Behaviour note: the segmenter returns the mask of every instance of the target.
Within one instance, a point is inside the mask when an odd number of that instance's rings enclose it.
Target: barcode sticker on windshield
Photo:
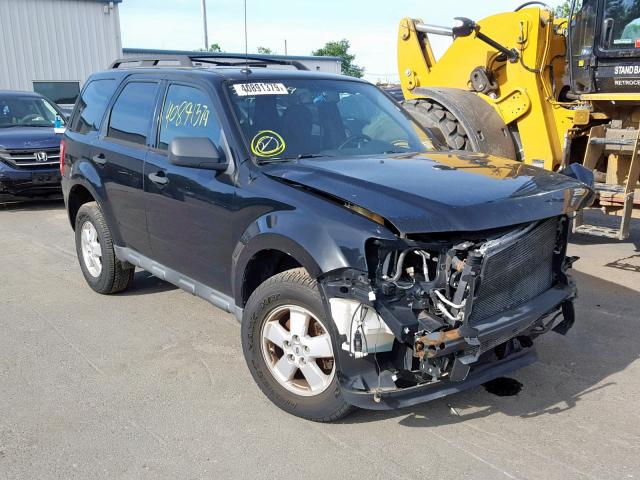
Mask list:
[[[240,84],[234,84],[233,87],[237,95],[240,96],[267,95],[275,95],[288,94],[286,87],[281,83],[244,83]]]

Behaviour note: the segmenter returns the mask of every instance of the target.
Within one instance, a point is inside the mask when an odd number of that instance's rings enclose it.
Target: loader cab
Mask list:
[[[604,93],[637,92],[640,85],[640,0],[573,0],[570,13],[568,46],[571,72],[571,88],[574,93]]]

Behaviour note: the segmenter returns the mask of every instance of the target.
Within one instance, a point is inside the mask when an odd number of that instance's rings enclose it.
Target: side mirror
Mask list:
[[[466,37],[470,35],[474,32],[478,30],[478,25],[472,20],[467,18],[461,17],[457,17],[454,19],[454,23],[452,27],[452,31],[454,38],[461,37]]]
[[[194,168],[222,171],[227,170],[228,164],[221,155],[217,148],[209,138],[201,137],[177,137],[172,140],[169,146],[168,153],[168,158],[169,162],[175,165]]]

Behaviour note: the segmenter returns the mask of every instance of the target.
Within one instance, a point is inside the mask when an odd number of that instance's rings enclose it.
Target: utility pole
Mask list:
[[[207,19],[206,4],[206,0],[201,0],[201,5],[203,21],[204,37],[204,44],[205,52],[209,50]]]

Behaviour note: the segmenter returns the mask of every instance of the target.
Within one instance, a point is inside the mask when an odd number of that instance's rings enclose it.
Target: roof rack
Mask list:
[[[226,55],[220,56],[213,53],[201,53],[203,54],[185,55],[168,55],[129,57],[120,58],[111,64],[110,69],[117,69],[127,64],[136,63],[140,63],[139,67],[153,67],[164,66],[160,63],[169,62],[177,63],[181,67],[192,68],[206,64],[224,67],[240,67],[244,66],[255,67],[267,67],[268,64],[281,65],[289,65],[294,67],[298,70],[310,70],[298,60],[285,60],[260,56],[243,55],[233,56]]]

